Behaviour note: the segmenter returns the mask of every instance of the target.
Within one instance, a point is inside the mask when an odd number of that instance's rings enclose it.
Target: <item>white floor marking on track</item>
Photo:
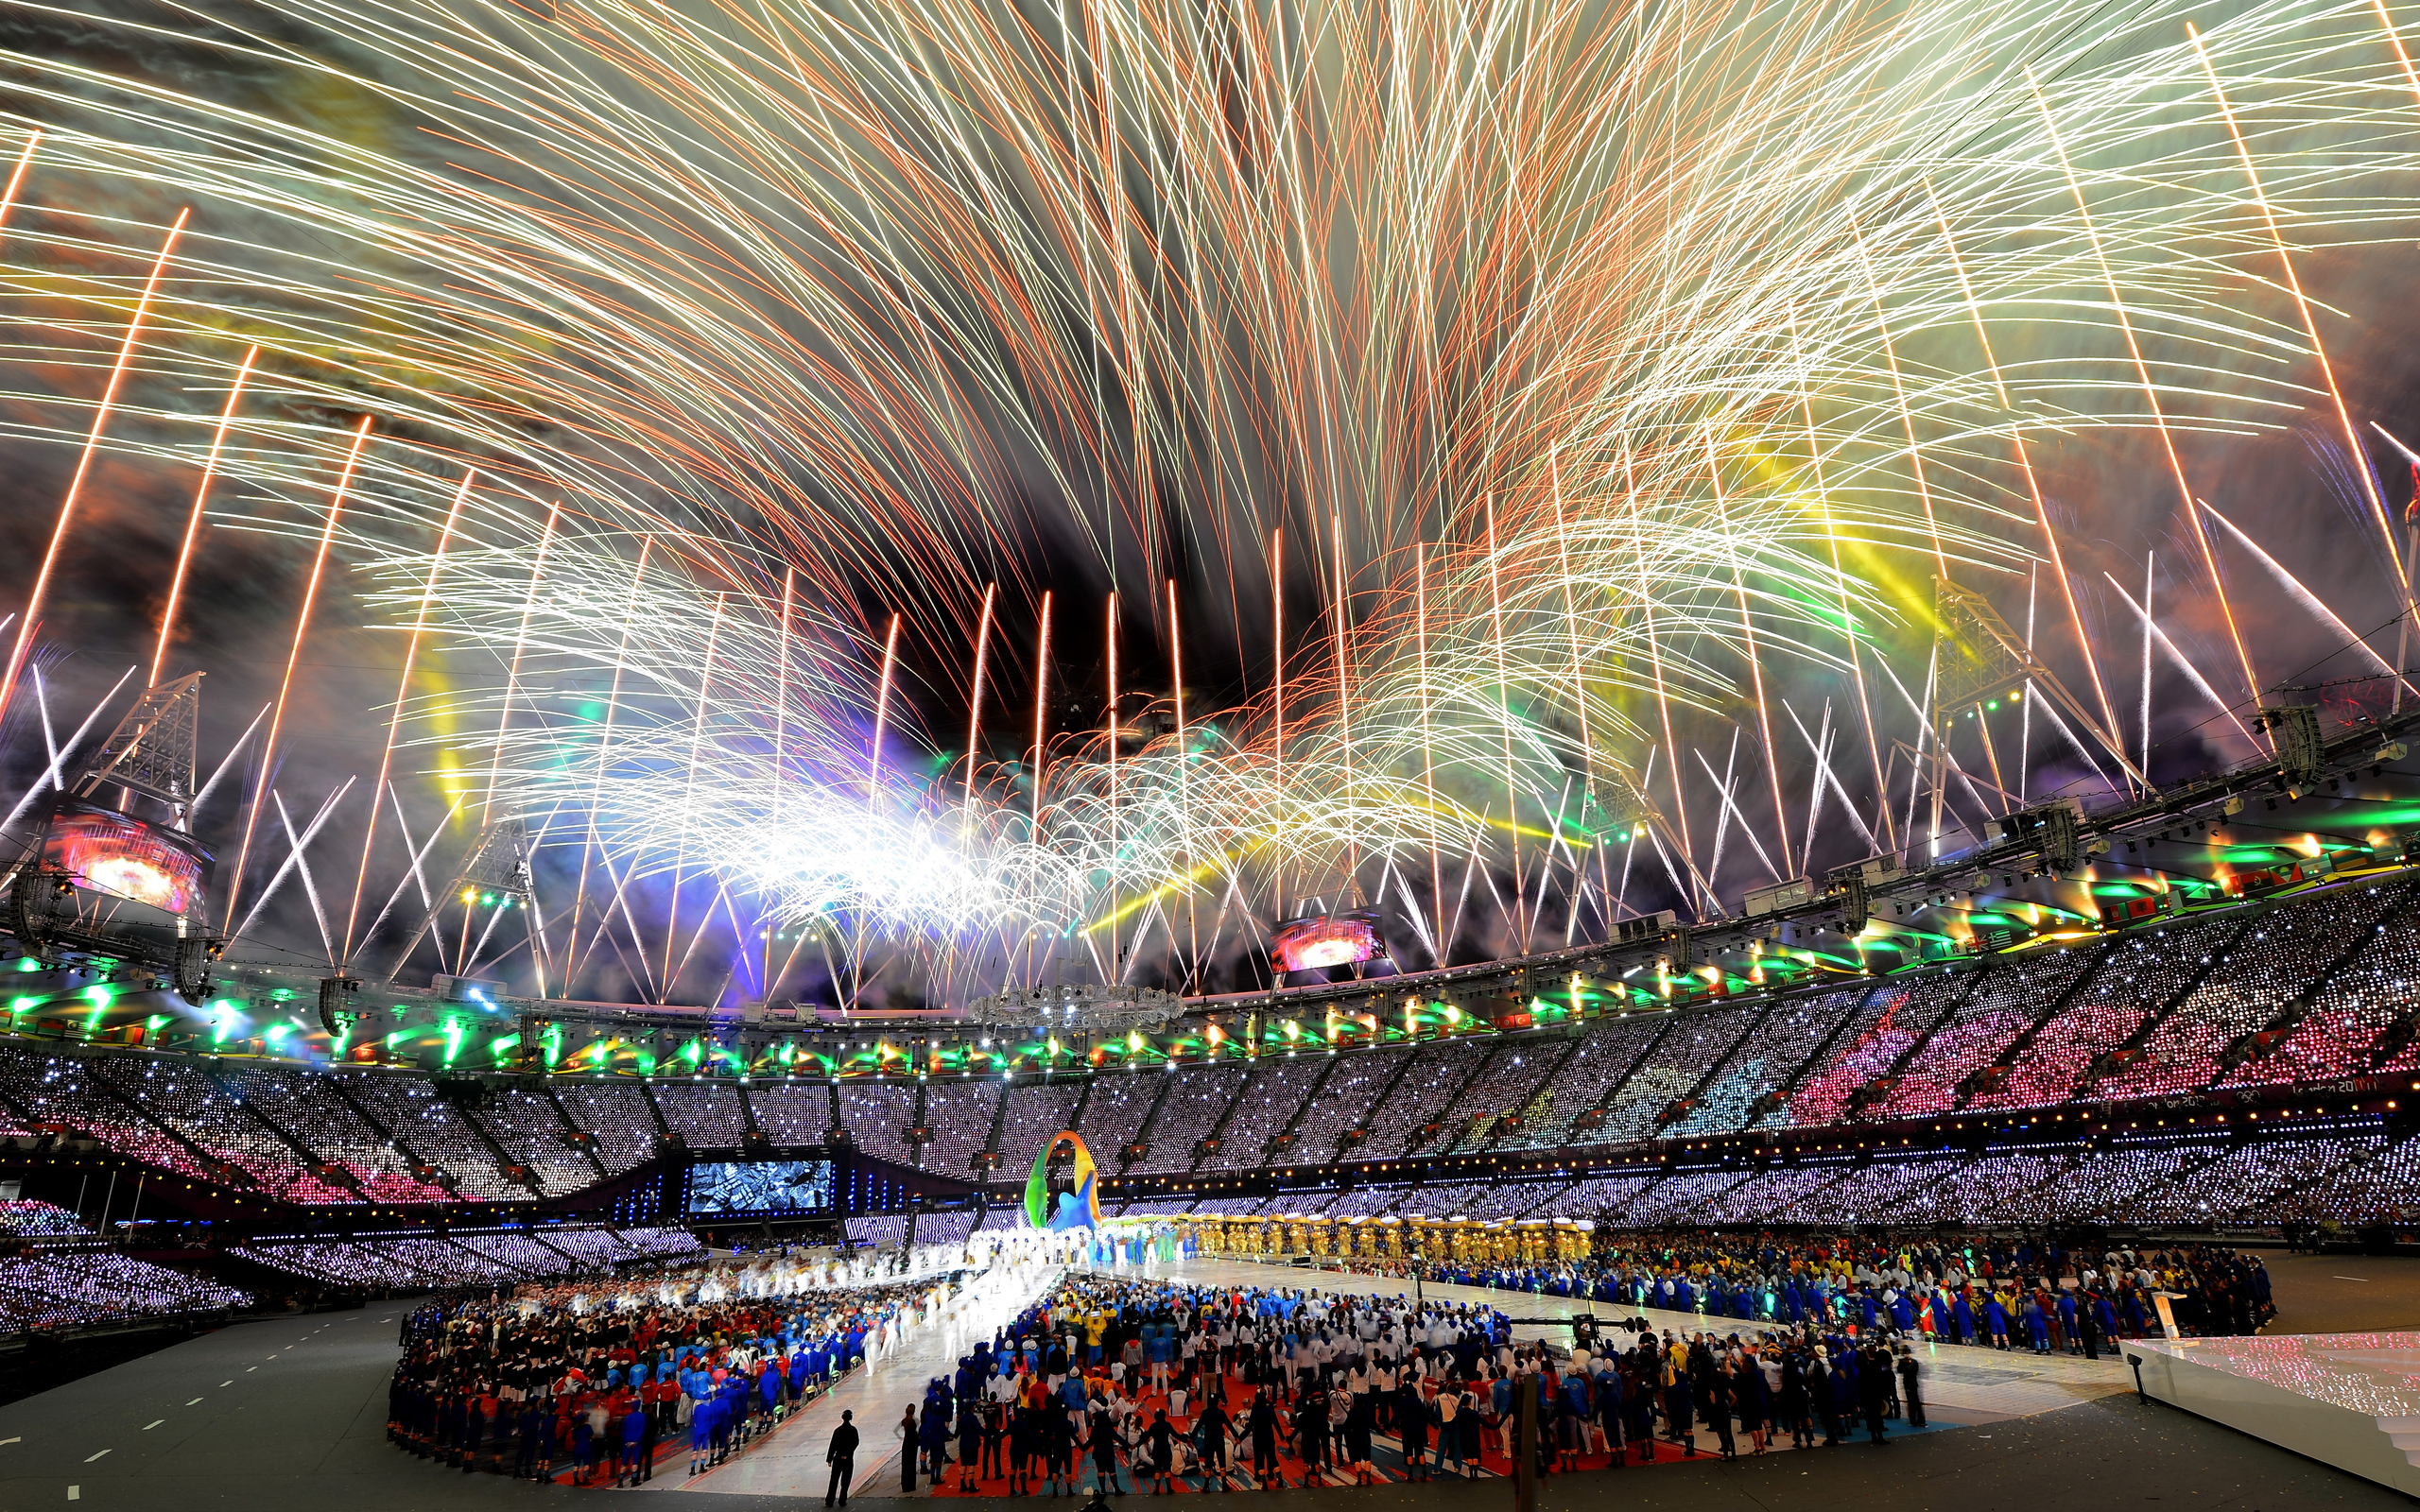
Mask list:
[[[231,1386],[233,1383],[230,1380],[221,1383],[221,1388]]]
[[[148,1431],[162,1425],[165,1419],[157,1419],[150,1423],[146,1425],[143,1431]]]
[[[251,1373],[256,1370],[258,1366],[248,1366],[246,1373]]]
[[[91,1464],[113,1451],[110,1449],[104,1449],[86,1458],[84,1463]]]
[[[2368,1279],[2339,1275],[2332,1278],[2356,1282],[2367,1283]]]
[[[18,1443],[22,1441],[22,1435],[0,1439],[0,1446]]]
[[[184,1404],[188,1406],[198,1404],[205,1399],[200,1398],[195,1398]]]
[[[71,1485],[67,1489],[67,1501],[77,1501],[80,1499],[80,1486]]]

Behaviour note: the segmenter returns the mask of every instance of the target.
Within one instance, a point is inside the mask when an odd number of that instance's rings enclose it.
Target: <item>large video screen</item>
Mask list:
[[[1282,971],[1292,971],[1367,962],[1380,952],[1373,915],[1367,912],[1301,919],[1279,926],[1271,935],[1271,954]]]
[[[69,800],[60,805],[48,822],[43,844],[43,862],[65,869],[76,885],[141,902],[180,915],[197,907],[212,857],[185,834],[91,804]]]
[[[780,1160],[699,1163],[690,1168],[685,1212],[690,1216],[825,1213],[833,1210],[835,1181],[834,1164],[831,1160]]]

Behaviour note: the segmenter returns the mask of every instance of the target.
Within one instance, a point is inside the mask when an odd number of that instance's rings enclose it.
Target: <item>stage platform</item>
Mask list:
[[[2412,1496],[2420,1496],[2420,1332],[2127,1341],[2123,1349],[2144,1393],[2160,1400]]]

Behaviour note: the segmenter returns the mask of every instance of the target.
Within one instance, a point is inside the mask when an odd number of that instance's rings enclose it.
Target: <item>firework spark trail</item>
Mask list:
[[[1516,937],[1531,931],[1521,813],[1556,813],[1536,863],[1572,861],[1561,793],[1591,826],[1617,808],[1697,886],[1681,747],[1772,683],[1855,678],[1878,800],[1885,777],[1863,677],[1930,606],[1894,576],[1910,564],[1979,586],[2049,556],[2105,716],[2109,705],[2026,449],[2028,436],[2105,424],[2177,437],[2290,405],[2317,326],[2242,313],[2251,260],[2407,235],[2384,185],[2413,163],[2410,78],[2367,6],[2255,5],[2196,43],[2176,10],[2100,24],[2050,0],[2004,8],[1664,4],[1616,20],[1517,0],[1270,12],[1123,0],[1062,26],[978,4],[607,3],[544,19],[503,6],[273,1],[295,32],[367,39],[361,73],[259,35],[230,45],[246,64],[354,93],[413,140],[392,150],[56,57],[16,54],[32,127],[9,185],[5,295],[61,301],[43,259],[99,257],[141,236],[46,214],[70,183],[163,182],[198,207],[174,298],[153,310],[118,452],[192,462],[205,425],[157,396],[181,385],[231,394],[236,317],[259,350],[257,399],[208,452],[258,500],[299,500],[343,451],[342,430],[277,416],[374,408],[382,436],[337,541],[402,617],[448,549],[433,635],[492,654],[504,678],[413,704],[413,718],[496,730],[481,812],[562,810],[575,972],[593,851],[635,937],[627,889],[711,854],[726,918],[852,913],[877,940],[938,934],[970,959],[1132,901],[1334,881],[1448,852],[1512,863]],[[880,746],[924,736],[891,673],[906,646],[963,696],[983,678],[995,603],[1026,613],[1053,580],[1038,541],[1073,539],[1109,570],[1185,576],[1179,600],[1270,581],[1278,676],[1241,709],[1185,711],[1193,745],[1037,729],[1029,794],[1003,789],[976,750],[946,798]],[[1285,665],[1286,526],[1328,543],[1295,565],[1333,666]],[[16,365],[82,352],[98,323],[44,316],[0,349]],[[539,715],[537,690],[612,666],[602,717]],[[1771,815],[1695,805],[1790,842],[1779,761],[1760,698]],[[447,549],[445,478],[484,474]],[[1656,745],[1671,759],[1668,815],[1647,800]],[[70,302],[122,309],[117,283],[89,279]],[[293,531],[257,502],[228,517]]]
[[[157,684],[174,629],[181,598],[203,521],[205,507],[229,427],[259,351],[256,345],[249,349],[229,387],[228,396],[195,488],[193,502],[161,616],[160,628],[149,675],[149,682]]]
[[[329,556],[362,452],[372,428],[373,417],[365,415],[357,424],[352,444],[325,506],[325,518],[296,621],[292,640],[259,762],[252,800],[248,807],[235,864],[230,874],[227,896],[221,911],[222,924],[233,922],[263,798],[273,781],[279,738]]]
[[[440,574],[447,547],[458,525],[464,501],[471,496],[477,473],[466,470],[440,531],[414,612],[410,634],[407,638],[394,702],[374,779],[354,885],[347,909],[340,942],[332,959],[340,975],[349,967],[360,907],[378,832],[376,794],[387,790],[398,737],[409,701],[410,686],[429,617],[436,603]],[[509,711],[509,695],[506,709],[499,711],[499,725]]]
[[[74,472],[58,510],[51,538],[23,608],[19,630],[0,677],[0,711],[9,705],[40,624],[43,601],[81,493],[102,444],[106,429],[141,336],[143,327],[177,244],[191,215],[190,207],[180,212],[160,248],[131,316],[98,402],[94,406],[91,424]]]

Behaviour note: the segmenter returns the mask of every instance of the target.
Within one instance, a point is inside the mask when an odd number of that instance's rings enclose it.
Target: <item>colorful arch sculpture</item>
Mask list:
[[[1097,1168],[1081,1137],[1072,1130],[1062,1130],[1046,1141],[1035,1157],[1026,1188],[1025,1206],[1029,1225],[1036,1228],[1063,1230],[1099,1227],[1101,1217],[1097,1190]],[[1071,1173],[1076,1191],[1063,1196],[1055,1212],[1051,1209],[1046,1168],[1050,1154],[1062,1140],[1070,1143],[1075,1153]]]

